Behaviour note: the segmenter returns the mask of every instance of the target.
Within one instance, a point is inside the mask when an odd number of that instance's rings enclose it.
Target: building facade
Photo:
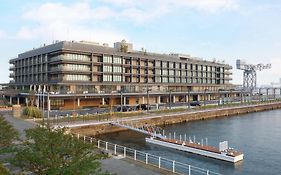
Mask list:
[[[232,68],[230,65],[214,62],[192,57],[188,55],[176,54],[161,54],[149,53],[145,51],[134,51],[132,44],[124,41],[115,43],[114,47],[110,47],[106,44],[100,45],[96,43],[88,42],[61,41],[50,45],[28,51],[18,55],[18,57],[10,60],[11,67],[10,68],[10,86],[19,92],[18,96],[17,103],[29,103],[27,97],[30,92],[38,93],[45,92],[50,92],[51,104],[52,108],[65,108],[95,106],[114,104],[113,105],[123,104],[133,105],[146,103],[157,104],[171,102],[176,102],[199,101],[203,99],[214,100],[218,98],[217,94],[219,90],[228,91],[234,87],[231,83]],[[73,103],[73,96],[76,98]],[[187,97],[187,92],[191,95]],[[21,97],[26,98],[21,101]],[[146,93],[150,94],[149,98]]]

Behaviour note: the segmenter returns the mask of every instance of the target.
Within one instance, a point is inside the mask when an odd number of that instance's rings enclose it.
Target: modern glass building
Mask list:
[[[18,57],[10,60],[10,76],[11,80],[9,86],[18,91],[17,100],[14,99],[15,103],[19,103],[28,104],[28,97],[29,93],[50,92],[51,108],[74,108],[105,105],[117,105],[121,103],[131,105],[142,104],[146,104],[148,99],[150,104],[161,104],[169,102],[176,102],[199,101],[203,99],[213,100],[218,99],[218,90],[225,91],[225,96],[233,86],[231,83],[232,67],[229,65],[212,61],[208,61],[188,55],[178,54],[159,54],[133,50],[133,44],[124,41],[115,43],[114,47],[110,47],[106,44],[100,45],[98,43],[88,42],[61,41],[19,54]],[[75,95],[75,103],[72,102]],[[123,100],[121,100],[121,91]]]

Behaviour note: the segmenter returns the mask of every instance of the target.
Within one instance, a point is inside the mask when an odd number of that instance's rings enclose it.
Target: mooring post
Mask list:
[[[162,135],[165,136],[165,132],[163,128],[162,133]]]
[[[126,156],[126,147],[124,147],[124,159]]]
[[[180,136],[180,142],[182,139],[181,134]]]
[[[144,154],[146,155],[146,164],[148,164],[148,153]]]
[[[137,158],[137,152],[138,151],[134,150],[134,160],[138,159]]]
[[[173,173],[175,173],[175,161],[173,159]]]
[[[193,139],[193,140],[195,144],[196,139],[195,141],[195,135]]]
[[[206,138],[206,145],[208,145],[208,138]]]
[[[161,168],[161,157],[159,157],[159,160],[158,167]]]
[[[108,150],[108,142],[106,142],[106,146],[105,144],[106,147],[106,150]]]
[[[188,165],[188,175],[191,175],[191,167],[192,166]]]
[[[114,154],[117,155],[117,145],[115,143],[114,148]]]
[[[100,148],[100,140],[98,140],[98,148]]]
[[[174,139],[176,139],[176,133],[174,131]]]
[[[187,138],[186,134],[185,133],[184,138],[185,142]]]
[[[169,139],[171,139],[171,133],[169,133]]]

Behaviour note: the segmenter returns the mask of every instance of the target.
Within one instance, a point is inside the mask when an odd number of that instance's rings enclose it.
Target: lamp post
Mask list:
[[[147,87],[146,91],[147,89],[147,114],[149,111],[149,91],[150,91],[152,90]]]
[[[190,110],[190,89],[188,87],[188,107]]]
[[[120,99],[121,97],[120,101],[121,105],[120,103],[120,112],[123,112],[123,95],[122,90],[121,88],[120,95]]]
[[[169,109],[171,109],[171,90],[169,88]]]
[[[269,99],[269,88],[267,88],[266,91],[267,95],[266,93],[267,97],[266,95],[267,100],[266,98],[267,102]]]
[[[204,106],[206,106],[206,91],[209,89],[204,89]]]

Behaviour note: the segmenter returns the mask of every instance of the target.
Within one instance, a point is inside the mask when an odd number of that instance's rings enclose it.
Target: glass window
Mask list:
[[[114,66],[113,68],[113,72],[118,73],[122,73],[122,67],[120,66]]]
[[[124,64],[122,62],[122,58],[119,56],[114,56],[113,59],[113,63],[118,64]]]
[[[121,82],[122,80],[122,76],[120,75],[113,75],[113,81],[116,82]]]
[[[112,82],[112,75],[103,75],[103,81],[106,82]]]
[[[103,58],[103,62],[106,63],[112,63],[112,56],[104,55]]]

